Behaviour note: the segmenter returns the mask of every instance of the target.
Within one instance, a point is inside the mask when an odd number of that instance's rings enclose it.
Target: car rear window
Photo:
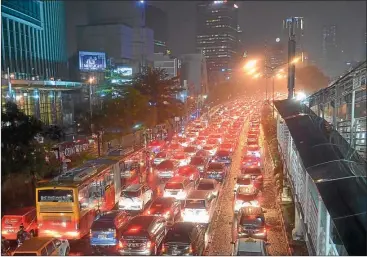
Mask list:
[[[17,253],[17,252],[12,255],[14,256],[37,256],[37,254],[35,253],[29,253],[25,252]]]
[[[222,170],[224,166],[220,163],[211,163],[210,165],[209,163],[208,170]]]
[[[140,191],[122,191],[121,194],[121,196],[126,197],[139,197],[140,195]]]
[[[260,217],[254,217],[252,214],[251,216],[243,215],[242,217],[241,215],[240,224],[243,225],[250,225],[254,226],[259,227],[263,226],[264,222],[263,221]]]
[[[197,149],[194,147],[187,147],[183,150],[186,152],[193,152]]]
[[[177,190],[182,189],[184,188],[182,183],[168,182],[167,184],[166,182],[165,189],[170,189]]]
[[[261,172],[261,169],[255,168],[245,168],[247,169],[243,169],[242,172],[242,173],[249,174],[259,174],[260,176]]]
[[[166,153],[162,152],[161,152],[157,154],[156,157],[157,158],[164,158],[168,155]]]
[[[201,209],[206,208],[205,204],[205,200],[190,200],[190,199],[185,201],[185,208],[194,209]]]
[[[213,183],[199,183],[198,188],[197,186],[197,190],[210,190],[214,189],[214,187]]]
[[[92,227],[91,225],[91,230],[94,231],[99,231],[111,229],[115,229],[114,220],[112,219],[110,220],[102,220],[93,222]]]
[[[238,184],[243,185],[250,185],[252,181],[251,180],[250,178],[238,178],[237,181]]]
[[[195,158],[191,158],[191,160],[190,164],[195,165],[199,165],[204,164],[204,160],[201,158],[197,158],[193,157]]]

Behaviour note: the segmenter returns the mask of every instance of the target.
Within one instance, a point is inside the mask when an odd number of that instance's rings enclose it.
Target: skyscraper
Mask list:
[[[162,10],[159,8],[151,5],[147,5],[146,8],[146,26],[153,30],[154,32],[154,52],[157,53],[166,53],[168,49],[167,47],[168,35],[168,20],[167,13]]]
[[[8,68],[13,75],[15,79],[25,79],[34,80],[52,78],[63,78],[67,77],[67,61],[65,31],[64,12],[64,5],[63,1],[41,1],[37,0],[19,1],[3,0],[1,4],[2,10],[1,14],[2,20],[2,41],[1,56],[2,72],[6,73]]]
[[[323,27],[322,36],[322,66],[324,70],[324,71],[328,76],[333,77],[338,76],[341,71],[340,69],[341,67],[340,55],[341,51],[339,48],[337,34],[337,28],[334,24],[330,26],[325,26]]]
[[[232,1],[209,1],[207,2],[199,3],[197,6],[197,21],[196,44],[197,50],[205,56],[208,73],[208,77],[211,85],[231,78],[236,62],[238,55],[238,26],[237,21],[238,11],[237,13],[238,6]]]

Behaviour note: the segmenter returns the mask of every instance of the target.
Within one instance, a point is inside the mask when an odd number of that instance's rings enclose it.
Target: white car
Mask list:
[[[237,214],[242,207],[250,206],[259,207],[259,203],[257,199],[258,191],[255,187],[250,188],[244,187],[239,187],[235,195],[235,203],[234,210]]]
[[[130,185],[121,192],[121,198],[119,199],[119,203],[118,205],[120,210],[142,210],[145,208],[146,204],[150,202],[152,200],[153,196],[153,192],[147,185],[137,184],[133,184],[131,185]]]
[[[205,190],[192,190],[187,197],[184,204],[182,214],[182,219],[184,222],[207,223],[211,222],[212,217],[214,213],[215,207],[215,200],[211,197],[211,193]]]
[[[168,159],[169,157],[167,152],[159,152],[155,157],[153,160],[153,164],[156,165],[158,165],[162,162]]]
[[[266,247],[267,243],[264,241],[259,239],[245,238],[240,238],[235,241],[237,242],[231,242],[234,246],[233,253],[232,251],[232,256],[268,256],[267,250]]]

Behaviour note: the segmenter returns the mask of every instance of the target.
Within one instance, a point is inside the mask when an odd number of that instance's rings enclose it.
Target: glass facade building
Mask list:
[[[50,78],[61,79],[66,78],[67,74],[67,59],[65,33],[65,24],[64,5],[63,1],[57,1],[49,0],[45,1],[33,0],[3,0],[1,3],[1,14],[2,22],[1,27],[2,31],[1,44],[1,59],[2,75],[6,74],[8,69],[15,79],[32,80],[41,80]]]
[[[234,67],[235,68],[238,52],[239,42],[238,37],[239,33],[238,20],[238,6],[232,1],[208,1],[197,5],[197,19],[196,46],[197,50],[205,56],[208,72],[208,77],[211,83],[218,82],[231,78]]]

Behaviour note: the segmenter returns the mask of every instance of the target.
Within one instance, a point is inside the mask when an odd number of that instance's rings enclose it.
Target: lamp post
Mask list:
[[[93,132],[93,128],[92,119],[93,115],[92,104],[92,83],[93,83],[95,79],[94,77],[90,77],[88,80],[89,84],[89,100],[90,116],[90,120],[91,132]]]

